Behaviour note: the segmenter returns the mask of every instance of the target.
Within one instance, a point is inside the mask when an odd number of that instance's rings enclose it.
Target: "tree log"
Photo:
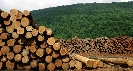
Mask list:
[[[4,46],[5,45],[5,41],[4,43],[1,39],[0,42],[0,46]]]
[[[11,24],[11,20],[9,19],[5,20],[4,19],[4,23],[6,26]]]
[[[83,69],[82,68],[82,63],[78,61],[76,61],[75,66],[77,70]]]
[[[16,39],[19,37],[19,33],[18,35],[15,31],[14,33],[13,31],[12,36],[15,40]]]
[[[23,14],[20,12],[16,15],[16,18],[17,20],[22,19]]]
[[[70,68],[69,64],[67,63],[63,63],[62,65],[62,69],[67,70]]]
[[[24,16],[21,20],[21,25],[24,27],[28,26],[29,25],[30,25],[29,19],[25,17]]]
[[[39,35],[38,34],[38,30],[37,29],[33,29],[32,31],[32,35],[35,36]]]
[[[61,59],[56,59],[55,63],[56,67],[61,67],[63,63]]]
[[[47,43],[50,45],[54,45],[55,41],[55,38],[54,37],[50,37],[49,39],[48,37]]]
[[[60,50],[60,55],[62,56],[67,54],[67,52],[66,48],[62,47]]]
[[[27,25],[26,30],[32,32],[33,28],[32,26],[28,26]]]
[[[0,38],[1,39],[7,39],[10,35],[7,33],[1,33]]]
[[[15,62],[12,62],[8,60],[6,63],[6,66],[7,70],[13,70],[14,68]]]
[[[8,40],[7,41],[7,45],[10,46],[14,46],[16,40],[14,39],[10,39]]]
[[[70,59],[69,56],[62,56],[62,60],[64,63],[69,62]]]
[[[40,57],[41,57],[45,54],[44,53],[45,50],[41,48],[38,48],[36,51],[36,55]]]
[[[30,15],[30,11],[26,10],[23,11],[24,16],[29,16]]]
[[[21,61],[22,57],[22,55],[20,54],[16,54],[14,58],[14,60],[18,62]]]
[[[37,39],[38,37],[38,41],[43,41],[44,40],[44,36],[42,35],[38,35]]]
[[[43,63],[38,63],[39,71],[44,71],[45,69],[45,64]]]
[[[2,54],[5,55],[9,53],[10,52],[10,48],[7,46],[3,46],[1,49]]]
[[[32,38],[32,32],[26,32],[26,35],[25,36],[27,39]]]
[[[10,18],[11,21],[14,22],[16,21],[16,16],[14,15],[13,14]]]
[[[52,62],[47,65],[47,70],[50,70],[51,71],[55,70],[56,67],[54,63]]]
[[[22,56],[26,56],[29,55],[29,50],[27,49],[23,49],[22,54],[21,52]]]
[[[2,62],[6,62],[7,60],[7,59],[4,55],[1,59]]]
[[[54,50],[59,50],[60,48],[60,43],[58,42],[53,45]]]
[[[11,17],[13,14],[14,16],[18,14],[18,10],[16,9],[11,9],[10,12]]]
[[[17,34],[24,34],[24,28],[20,27],[18,27],[17,30]]]
[[[46,32],[48,36],[51,36],[53,34],[52,29],[46,29]]]
[[[36,68],[37,66],[37,60],[33,60],[30,62],[30,66],[33,68]]]
[[[40,47],[44,49],[45,48],[47,47],[47,43],[43,41],[41,42],[40,43]]]
[[[45,57],[45,61],[48,63],[51,63],[52,61],[52,56],[48,55]]]
[[[44,26],[39,26],[38,31],[41,35],[42,34],[46,31],[46,27]]]
[[[13,33],[14,32],[14,28],[11,24],[11,26],[6,26],[6,31],[9,33]]]
[[[49,54],[53,53],[52,52],[52,48],[51,47],[47,47],[46,49],[46,53]]]
[[[20,21],[14,21],[12,24],[13,28],[16,29],[20,27],[21,25]]]
[[[0,69],[2,69],[3,65],[2,61],[1,63],[0,61]]]
[[[60,54],[59,53],[58,51],[53,51],[52,54],[53,59],[54,58],[58,58]]]
[[[6,12],[2,12],[1,15],[2,18],[7,18],[9,14]]]
[[[29,47],[31,53],[32,51],[32,53],[36,52],[36,45],[33,45]]]
[[[69,63],[70,68],[75,67],[76,61],[72,59]]]
[[[28,56],[24,56],[22,59],[23,64],[24,63],[28,63],[29,61],[29,57]]]
[[[14,53],[13,52],[9,52],[7,55],[7,59],[10,60],[12,60],[14,57]]]
[[[17,45],[13,46],[13,52],[15,53],[19,53],[21,51],[22,47],[21,45]]]

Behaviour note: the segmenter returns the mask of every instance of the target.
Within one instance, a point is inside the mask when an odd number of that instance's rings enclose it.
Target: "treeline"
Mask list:
[[[31,11],[32,15],[36,21],[38,25],[44,25],[49,28],[52,28],[53,32],[54,33],[56,38],[70,39],[74,37],[74,36],[78,36],[80,38],[95,38],[104,36],[109,37],[113,37],[122,36],[126,35],[130,37],[133,36],[133,2],[115,2],[111,3],[94,3],[78,4],[63,6],[49,8],[37,10]]]

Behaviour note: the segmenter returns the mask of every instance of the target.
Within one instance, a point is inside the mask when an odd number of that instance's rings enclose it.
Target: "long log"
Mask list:
[[[74,53],[71,55],[69,56],[71,56],[79,61],[80,61],[85,64],[86,64],[87,67],[92,68],[103,67],[103,62],[99,60],[91,59],[78,55]],[[100,64],[99,65],[99,63],[100,63]]]

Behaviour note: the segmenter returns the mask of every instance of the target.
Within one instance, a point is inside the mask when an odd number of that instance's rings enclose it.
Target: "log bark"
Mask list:
[[[28,63],[29,61],[29,57],[28,56],[24,56],[22,59],[23,64],[24,63]]]
[[[3,46],[1,49],[2,54],[5,55],[9,53],[10,52],[10,48],[7,46]]]
[[[48,55],[45,57],[45,61],[48,63],[51,63],[53,58],[51,57],[53,56]]]
[[[54,37],[50,37],[49,39],[48,37],[47,43],[50,45],[54,45],[55,41],[55,38]]]
[[[18,62],[22,60],[22,55],[20,54],[16,54],[14,58],[15,61]]]
[[[20,45],[16,45],[14,46],[13,47],[13,52],[16,53],[20,53],[20,52],[22,48],[22,46]]]
[[[32,60],[30,63],[31,68],[36,68],[38,63],[37,60]]]
[[[6,66],[7,70],[13,70],[14,68],[15,62],[12,62],[8,60],[6,63]]]
[[[63,63],[61,59],[56,59],[55,63],[56,67],[61,67]]]
[[[14,57],[14,53],[13,52],[9,52],[7,55],[7,59],[10,60],[12,60]]]
[[[52,62],[47,65],[47,70],[50,70],[51,71],[55,70],[56,67],[54,63]]]
[[[59,50],[60,48],[60,43],[58,42],[53,45],[54,50]]]
[[[36,55],[40,57],[41,57],[45,54],[44,53],[45,50],[41,48],[38,48],[36,51]]]

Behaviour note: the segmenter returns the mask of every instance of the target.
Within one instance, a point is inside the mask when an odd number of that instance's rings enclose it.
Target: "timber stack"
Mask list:
[[[70,54],[66,48],[65,46],[61,46],[60,42],[55,38],[53,34],[52,29],[48,28],[47,28],[44,26],[38,26],[32,17],[30,11],[26,10],[25,10],[22,12],[16,9],[12,9],[11,8],[10,13],[5,12],[1,10],[0,11],[0,69],[3,70],[7,69],[8,70],[41,70],[39,71],[46,70],[57,70],[64,69],[62,70],[75,69],[80,69],[83,67],[82,64],[83,60],[79,61],[69,56]],[[92,68],[91,66],[90,68]]]

